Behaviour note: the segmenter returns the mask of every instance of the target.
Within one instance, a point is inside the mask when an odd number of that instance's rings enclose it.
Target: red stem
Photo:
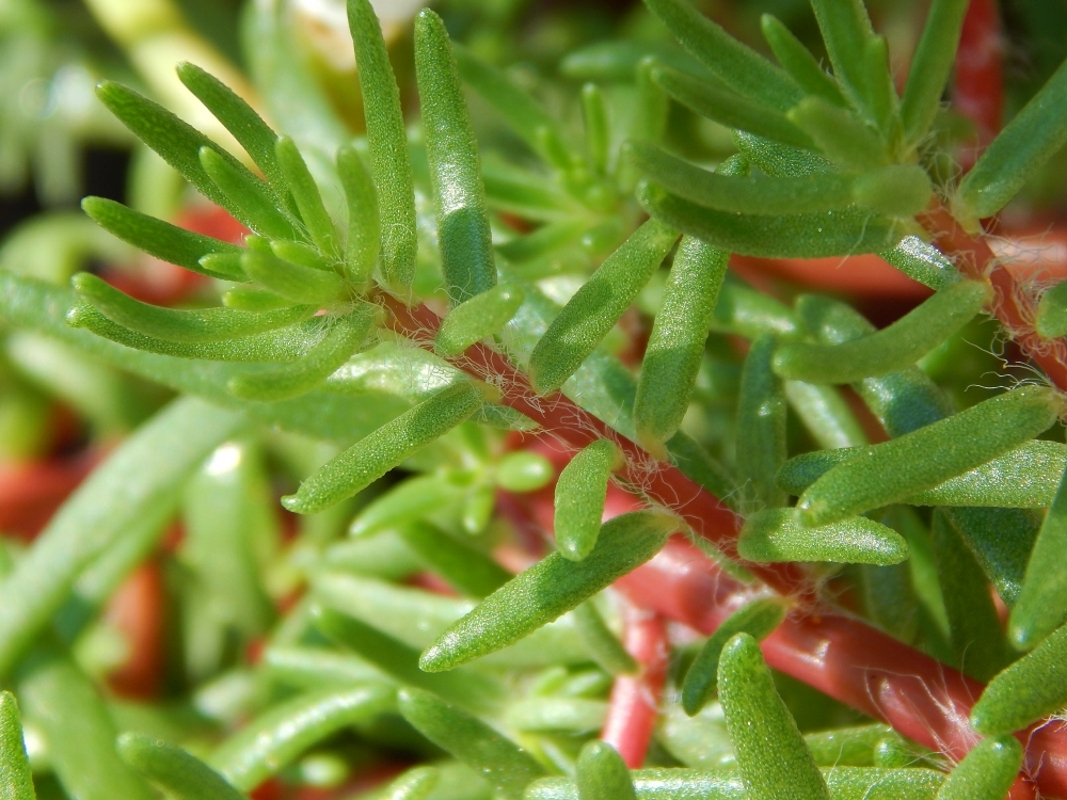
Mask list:
[[[847,614],[818,601],[804,572],[795,564],[744,564],[771,589],[797,598],[793,613],[763,645],[768,664],[871,716],[882,719],[907,737],[959,760],[978,739],[968,725],[968,713],[984,686]],[[568,449],[577,450],[600,436],[612,439],[628,457],[622,475],[651,499],[676,511],[698,536],[705,538],[734,560],[739,517],[670,464],[660,462],[558,393],[538,398],[523,375],[499,353],[477,344],[451,363],[478,379],[507,388],[500,401],[539,422],[543,432]],[[694,546],[673,540],[654,560],[616,582],[635,604],[709,634],[749,595],[762,590],[758,585],[744,586],[728,578]],[[1048,725],[1024,733],[1028,751],[1024,768],[1045,796],[1067,798],[1067,737]],[[429,348],[441,319],[425,306],[409,308],[387,298],[396,331]],[[962,233],[946,213],[951,225],[935,215],[930,218],[947,232],[948,254],[972,257],[974,265],[987,265],[992,257],[984,243]],[[1013,800],[1033,797],[1032,789],[1019,778],[1011,791]],[[1054,361],[1067,379],[1067,359]]]
[[[665,621],[661,616],[646,609],[627,605],[624,609],[624,645],[640,666],[640,672],[634,676],[620,676],[615,679],[609,703],[609,709],[601,735],[602,739],[616,749],[631,769],[641,768],[654,731],[665,684],[669,662],[669,645]]]
[[[834,698],[886,723],[908,738],[958,761],[978,739],[968,724],[968,713],[983,689],[982,684],[838,610],[828,608],[817,614],[792,614],[761,644],[767,663]],[[726,575],[689,542],[675,538],[649,563],[620,579],[615,585],[634,603],[707,634],[713,633],[722,621],[757,590]],[[1036,785],[1047,797],[1067,797],[1067,740],[1046,727],[1022,735],[1024,743],[1029,738],[1025,769],[1034,777]],[[1033,797],[1032,787],[1020,777],[1011,791],[1012,800]]]
[[[1039,365],[1052,383],[1062,391],[1067,391],[1067,342],[1062,338],[1046,339],[1038,335],[1034,327],[1037,303],[1034,297],[995,256],[986,240],[966,233],[947,210],[939,205],[932,209],[923,220],[928,230],[934,232],[936,245],[952,260],[958,270],[968,278],[988,281],[995,292],[990,309],[1026,355]]]

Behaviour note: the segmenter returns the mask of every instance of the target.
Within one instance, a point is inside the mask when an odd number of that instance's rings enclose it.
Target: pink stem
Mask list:
[[[767,663],[834,698],[887,723],[904,736],[959,761],[978,739],[967,722],[970,710],[984,685],[838,610],[827,607],[809,614],[791,614],[762,644]],[[707,634],[713,633],[725,618],[759,589],[724,575],[716,564],[689,543],[676,538],[650,562],[619,580],[615,585],[634,603]],[[1025,770],[1046,797],[1067,797],[1067,740],[1046,726],[1025,733],[1021,740],[1029,744]],[[1020,777],[1011,791],[1013,800],[1033,797],[1032,788]]]
[[[612,689],[607,717],[600,737],[616,749],[630,768],[638,768],[642,765],[655,728],[660,703],[665,685],[669,659],[669,647],[666,625],[662,616],[648,610],[627,605],[624,610],[624,645],[640,666],[640,672],[634,676],[620,676],[616,678]]]
[[[795,598],[794,612],[763,645],[768,664],[872,716],[883,720],[907,737],[959,760],[978,739],[968,725],[968,713],[984,686],[949,667],[869,626],[863,621],[818,601],[801,567],[791,564],[745,564],[751,573],[772,590]],[[539,422],[545,435],[565,449],[577,450],[600,436],[616,442],[628,459],[621,476],[640,488],[645,496],[679,513],[695,534],[709,540],[730,558],[736,558],[737,515],[670,464],[655,461],[649,454],[558,393],[538,398],[525,378],[501,354],[477,344],[452,363],[474,377],[506,388],[500,401]],[[726,576],[694,546],[674,540],[650,562],[615,584],[638,606],[679,621],[709,634],[748,596],[765,590],[757,584],[745,586]],[[1067,798],[1067,735],[1041,727],[1026,733],[1028,746],[1025,769],[1045,796]],[[428,347],[441,320],[427,307],[409,308],[389,300],[396,330]],[[1032,794],[1020,777],[1012,791],[1012,800],[1023,800]],[[637,754],[631,751],[626,762],[632,765]],[[633,725],[646,724],[636,716]]]

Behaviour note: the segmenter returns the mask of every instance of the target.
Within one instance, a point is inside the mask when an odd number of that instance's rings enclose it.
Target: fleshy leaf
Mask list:
[[[421,656],[420,668],[433,672],[450,669],[505,647],[565,613],[652,557],[665,543],[667,535],[678,527],[673,518],[650,512],[633,512],[615,518],[604,524],[595,547],[584,560],[573,562],[556,553],[518,575],[443,633]]]

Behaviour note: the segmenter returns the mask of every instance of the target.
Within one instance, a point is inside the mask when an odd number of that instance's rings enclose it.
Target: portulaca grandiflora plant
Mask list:
[[[902,80],[859,0],[811,0],[829,70],[774,16],[761,18],[766,58],[682,0],[645,0],[676,42],[643,50],[639,39],[590,47],[567,56],[564,73],[588,82],[538,87],[452,41],[434,10],[414,18],[414,98],[397,82],[378,20],[367,0],[348,1],[366,134],[351,135],[323,103],[319,120],[274,107],[271,126],[226,84],[190,62],[177,75],[244,152],[231,151],[125,84],[102,82],[98,100],[193,187],[244,227],[235,239],[212,238],[107,199],[86,197],[83,211],[105,231],[159,259],[205,276],[203,307],[149,305],[88,270],[65,286],[0,272],[0,310],[7,336],[83,356],[89,393],[113,367],[167,387],[178,395],[107,455],[28,548],[5,550],[0,616],[0,798],[104,800],[346,797],[535,800],[1067,798],[1067,734],[1053,715],[1067,703],[1067,450],[1058,426],[1067,387],[1067,300],[1060,287],[1021,275],[984,231],[1067,139],[1067,71],[1061,66],[1000,133],[965,151],[944,97],[952,74],[965,101],[960,31],[977,11],[964,0],[932,0]],[[154,555],[175,517],[182,525],[170,587],[177,666],[153,702],[120,703],[90,667],[100,612],[129,573]],[[774,294],[759,265],[833,259],[825,291],[851,271],[896,268],[924,299],[882,329],[831,293]],[[989,341],[1029,371],[1009,382],[989,375]],[[685,143],[698,127],[726,144],[713,165]],[[278,82],[295,79],[279,54]]]

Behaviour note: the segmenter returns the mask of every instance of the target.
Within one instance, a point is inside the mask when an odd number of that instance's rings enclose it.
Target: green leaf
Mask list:
[[[855,563],[886,565],[900,563],[908,557],[908,548],[904,539],[891,529],[865,517],[855,516],[818,526],[805,526],[793,508],[762,510],[747,519],[738,540],[738,551],[742,558],[758,563],[792,561]]]
[[[840,449],[861,446],[867,443],[868,439],[861,425],[840,393],[834,387],[798,381],[785,381],[784,389],[787,400],[817,444],[826,449]],[[780,481],[781,468],[774,479],[779,488],[790,489]]]
[[[1067,62],[1065,60],[1038,93],[1030,99],[986,149],[975,165],[960,183],[953,205],[954,214],[969,231],[975,229],[980,219],[992,216],[1004,207],[1067,141]]]
[[[321,252],[332,258],[339,258],[339,251],[334,224],[325,208],[319,189],[294,141],[289,136],[281,136],[275,144],[276,158],[287,186],[295,201],[300,217],[311,239]]]
[[[839,173],[821,173],[793,178],[744,177],[707,171],[671,155],[657,146],[642,142],[628,142],[627,152],[646,177],[679,197],[707,208],[761,215],[794,214],[800,207],[808,211],[826,211],[845,208],[852,204],[856,176]]]
[[[593,660],[610,675],[635,674],[639,671],[639,665],[615,635],[608,627],[593,601],[589,600],[577,606],[572,613],[575,625]]]
[[[864,170],[884,165],[887,161],[885,147],[873,129],[858,119],[853,113],[818,97],[810,96],[803,100],[787,114],[787,119],[805,133],[831,161],[851,169]]]
[[[432,766],[421,766],[409,769],[389,784],[382,796],[382,800],[427,800],[438,784],[440,776],[440,770]]]
[[[447,292],[453,303],[458,304],[493,287],[496,282],[496,272],[478,152],[449,39],[443,23],[434,12],[424,9],[417,17],[415,27],[416,68],[425,138],[435,199],[439,245]]]
[[[531,382],[538,393],[545,394],[560,387],[578,368],[628,308],[672,247],[677,237],[676,231],[651,219],[637,229],[596,271],[573,296],[538,342],[530,356],[529,373]]]
[[[551,115],[525,90],[514,82],[502,71],[480,59],[464,46],[452,46],[459,77],[491,106],[502,117],[512,130],[534,150],[551,163],[552,159],[543,146],[545,135],[552,139],[556,147],[562,148],[569,162],[577,156],[571,153],[567,144],[568,139],[555,117]]]
[[[1067,282],[1061,282],[1043,293],[1039,301],[1035,326],[1038,334],[1045,338],[1055,338],[1067,334]]]
[[[394,708],[394,689],[379,683],[369,683],[359,686],[340,689],[332,687],[304,694],[275,706],[243,727],[224,742],[213,752],[210,761],[211,765],[234,786],[244,791],[253,789],[312,746],[354,723],[370,720]]]
[[[847,210],[775,215],[742,214],[705,208],[674,195],[654,182],[638,189],[638,200],[654,218],[729,252],[773,258],[811,258],[881,251],[894,246],[905,232],[886,217],[862,210]]]
[[[597,439],[571,458],[560,474],[555,489],[554,529],[557,548],[561,555],[573,561],[580,561],[590,554],[596,543],[601,527],[608,484],[612,471],[621,462],[621,454],[612,442],[606,439]]]
[[[835,384],[854,383],[868,377],[880,376],[906,368],[961,329],[980,311],[992,295],[987,283],[976,281],[960,281],[935,294],[903,317],[882,330],[839,344],[799,343],[784,343],[775,354],[773,364],[776,373],[786,379]]]
[[[826,158],[810,149],[794,147],[769,140],[741,130],[735,130],[732,135],[741,157],[765,174],[774,177],[800,177],[813,174],[839,171],[839,168]]]
[[[359,492],[405,460],[458,425],[480,407],[484,398],[478,387],[467,381],[461,381],[440,391],[376,430],[334,458],[303,482],[296,493],[282,498],[282,504],[290,511],[305,514],[323,510]]]
[[[0,674],[8,674],[26,650],[33,643],[63,603],[80,573],[162,499],[180,485],[219,443],[239,431],[245,423],[234,413],[215,408],[193,397],[174,402],[130,438],[80,486],[53,519],[18,566],[0,586]]]
[[[567,695],[562,697],[549,697],[537,696],[511,704],[508,709],[506,720],[510,728],[520,734],[529,732],[555,734],[586,734],[602,729],[608,708],[607,701],[591,700]]]
[[[416,521],[397,528],[399,535],[426,566],[463,594],[471,597],[482,598],[494,592],[508,581],[513,576],[494,560],[480,551],[458,540],[438,527],[426,522]]]
[[[163,792],[171,800],[244,800],[245,796],[214,770],[202,761],[181,748],[151,738],[142,734],[129,732],[121,735],[118,740],[117,749],[123,760],[139,774]]]
[[[503,689],[490,678],[465,670],[452,674],[428,674],[418,668],[418,650],[388,635],[377,628],[351,616],[329,609],[315,609],[315,627],[346,650],[350,650],[402,685],[431,692],[451,703],[455,703],[474,711],[493,711],[503,698]]]
[[[735,446],[737,474],[747,500],[761,507],[775,508],[786,504],[786,497],[775,485],[775,476],[786,457],[786,401],[781,381],[771,369],[777,343],[772,334],[763,334],[752,342],[743,364],[738,402],[736,442]]]
[[[1067,466],[1067,445],[1046,440],[1035,440],[1026,442],[975,468],[945,481],[930,489],[914,494],[900,501],[910,505],[991,507],[1010,508],[1045,508],[1052,504],[1058,485],[1058,477]],[[866,451],[856,447],[843,447],[833,450],[817,451],[796,456],[783,464],[775,479],[779,487],[791,494],[800,494],[834,466],[861,455]]]
[[[952,264],[936,247],[925,242],[917,236],[906,236],[894,249],[879,253],[879,257],[912,279],[938,292],[962,278]]]
[[[981,569],[965,546],[958,533],[941,512],[935,512],[931,529],[933,548],[938,577],[949,623],[950,643],[955,656],[954,666],[980,681],[987,681],[1009,662],[1007,644],[998,615]]]
[[[1013,644],[1020,649],[1030,649],[1061,625],[1067,617],[1067,572],[1063,568],[1067,553],[1067,467],[1060,470],[1060,482],[1041,527],[1031,553],[1022,585],[1009,619],[1008,631]]]
[[[716,691],[718,670],[722,650],[735,635],[744,632],[759,641],[767,637],[783,620],[788,609],[787,603],[779,598],[760,598],[746,604],[726,618],[704,644],[686,673],[683,681],[681,702],[686,714],[691,717],[697,714],[712,697]]]
[[[852,727],[834,728],[824,731],[805,734],[805,741],[819,766],[838,767],[873,767],[873,756],[875,747],[887,737],[894,735],[890,727],[882,723],[867,723]]]
[[[1004,393],[954,415],[882,444],[872,446],[864,457],[853,459],[830,470],[803,493],[797,504],[803,524],[815,526],[828,524],[862,512],[898,501],[984,463],[1045,430],[1054,423],[1060,410],[1060,402],[1055,393],[1044,387],[1028,386]]]
[[[286,240],[273,240],[269,242],[269,251],[281,259],[297,265],[325,272],[335,271],[336,259],[330,259],[324,256],[317,247],[305,243]],[[250,243],[253,247],[257,246],[259,237],[249,237]]]
[[[277,207],[277,201],[266,184],[237,162],[220,154],[213,145],[205,145],[199,149],[199,159],[204,171],[237,211],[234,215],[255,231],[269,238],[294,240],[302,237],[288,214]]]
[[[545,774],[543,768],[515,743],[498,733],[480,720],[440,700],[427,692],[408,689],[400,692],[400,711],[404,718],[428,739],[471,767],[496,788],[500,795],[508,800],[521,800],[527,783]]]
[[[874,35],[865,42],[863,53],[863,77],[866,93],[866,99],[870,114],[880,131],[884,140],[894,144],[899,141],[902,130],[898,112],[899,102],[890,69],[888,45],[884,36]]]
[[[320,306],[338,302],[345,298],[345,284],[337,274],[285,261],[271,254],[248,249],[242,254],[241,265],[251,279],[265,288],[295,303],[306,303]]]
[[[351,524],[349,534],[356,536],[370,535],[391,527],[399,527],[420,519],[432,511],[444,509],[460,500],[465,488],[457,481],[450,480],[450,475],[435,474],[415,476],[403,481],[377,497],[365,506]]]
[[[17,688],[26,724],[37,729],[46,745],[51,769],[67,795],[85,800],[154,800],[155,795],[151,788],[119,758],[115,746],[117,732],[108,707],[91,681],[69,656],[42,648],[24,667]],[[14,607],[25,613],[26,604]]]
[[[239,400],[226,390],[227,383],[237,373],[261,369],[263,365],[199,362],[130,349],[67,324],[65,316],[77,300],[72,290],[0,271],[0,316],[8,323],[49,337],[106,364],[183,392],[204,398],[221,407],[239,410],[250,418],[284,430],[347,444],[364,432],[371,431],[405,408],[409,397],[428,391],[423,385],[410,396],[405,389],[408,384],[388,379],[380,383],[350,379],[336,390],[312,392],[302,397],[276,403],[252,403]],[[410,355],[416,351],[393,349],[385,357],[379,352],[368,354],[362,369],[382,371],[384,364],[394,365],[405,376],[411,375]],[[313,345],[322,330],[299,329],[306,340],[290,357],[297,358]],[[98,319],[118,331],[122,330],[97,314]]]
[[[348,235],[345,264],[348,277],[360,289],[369,281],[378,261],[381,245],[381,222],[378,196],[371,176],[357,150],[351,146],[344,146],[337,153],[337,170],[344,190],[348,219]]]
[[[514,316],[525,299],[525,294],[521,287],[515,284],[500,284],[468,299],[453,308],[444,318],[434,340],[434,345],[437,352],[446,357],[457,356],[475,343],[500,332]]]
[[[227,387],[230,392],[244,399],[264,401],[284,400],[304,394],[320,384],[330,375],[345,364],[365,343],[373,327],[378,311],[377,306],[361,302],[353,312],[334,320],[321,340],[296,363],[282,367],[269,368],[250,375],[238,375],[230,380]]]
[[[206,172],[200,157],[200,151],[205,148],[215,153],[219,160],[225,162],[230,173],[243,182],[258,181],[252,173],[232,156],[219,148],[204,135],[161,106],[127,87],[111,81],[105,81],[97,86],[97,95],[113,114],[133,133],[172,166],[208,199],[224,208],[248,227],[255,227],[239,205],[232,200]]]
[[[237,261],[230,260],[217,262],[222,269],[208,269],[200,263],[202,257],[214,254],[238,257],[244,250],[239,246],[189,231],[133,210],[119,203],[101,197],[87,197],[81,202],[84,212],[107,231],[151,255],[195,272],[223,280],[243,281],[247,280]]]
[[[868,43],[873,37],[872,27],[861,0],[810,0],[828,53],[835,77],[849,99],[859,110],[871,113],[870,94],[865,66],[865,51]],[[871,116],[871,122],[882,122],[877,117]]]
[[[992,679],[971,711],[970,722],[975,731],[985,736],[997,736],[1018,731],[1062,708],[1067,702],[1067,626],[1061,626],[1034,649]]]
[[[639,444],[654,452],[676,433],[688,408],[704,353],[705,344],[726,271],[729,254],[694,238],[686,236],[682,240],[673,260],[659,312],[656,316],[643,359],[634,407],[634,416]]]
[[[606,100],[603,92],[596,84],[588,83],[582,86],[582,109],[586,146],[594,171],[602,176],[607,173],[609,166],[611,139],[611,132]]]
[[[663,546],[667,537],[677,526],[675,519],[652,512],[634,512],[614,518],[603,525],[595,547],[585,559],[573,563],[558,553],[551,555],[514,578],[442,634],[422,655],[419,666],[424,670],[434,672],[451,669],[505,647],[565,613],[649,559]]]
[[[910,65],[901,105],[901,114],[906,144],[915,145],[926,135],[940,106],[944,89],[950,75],[959,43],[964,16],[968,6],[967,0],[933,0],[930,5],[925,24]]]
[[[176,69],[179,79],[211,112],[235,138],[263,173],[277,197],[285,199],[288,194],[287,184],[275,155],[275,143],[277,135],[250,105],[219,80],[201,68],[188,62],[181,62]]]
[[[219,342],[174,342],[143,335],[116,324],[87,303],[77,303],[67,314],[67,323],[76,328],[84,328],[99,336],[133,349],[185,359],[198,359],[212,361],[262,362],[278,362],[293,361],[306,355],[307,351],[321,340],[324,330],[321,320],[313,318],[298,326],[249,335]]]
[[[1,691],[0,696],[0,800],[36,800],[32,775],[23,739],[23,732],[18,705],[14,696],[9,691]]]
[[[827,74],[808,49],[773,15],[763,14],[761,18],[761,28],[764,37],[781,66],[807,94],[817,95],[835,104],[844,106],[846,102],[837,84],[831,76]]]
[[[90,273],[80,273],[72,278],[72,285],[79,296],[115,323],[146,336],[173,342],[215,342],[289,326],[310,318],[316,309],[309,306],[291,306],[278,311],[259,313],[240,311],[227,308],[212,308],[192,310],[180,310],[155,306],[141,302],[114,288],[100,278]]]
[[[802,96],[802,91],[785,72],[731,36],[720,26],[704,16],[686,0],[646,0],[646,5],[669,29],[688,52],[740,95],[751,98],[761,104],[784,111],[796,103]]]
[[[422,649],[432,644],[437,635],[461,618],[478,604],[474,601],[446,596],[423,590],[383,582],[410,574],[420,566],[413,555],[393,567],[393,572],[378,579],[357,573],[364,569],[361,559],[368,555],[382,560],[388,553],[368,553],[365,545],[376,540],[365,542],[350,542],[334,546],[336,569],[344,569],[349,573],[325,572],[314,577],[313,588],[315,598],[332,608],[372,625],[410,648]],[[486,657],[483,663],[486,668],[535,669],[559,665],[589,664],[589,654],[569,616],[540,629],[515,645]],[[504,696],[498,684],[488,679],[479,667],[461,668],[457,672],[472,682],[468,696],[475,690],[491,702],[498,703]],[[412,658],[403,662],[404,669],[425,677],[430,675],[418,669],[418,651]],[[339,552],[343,548],[354,550],[353,545],[364,547],[351,553]],[[387,534],[382,540],[396,543],[398,538]],[[444,695],[434,687],[422,686],[428,690]],[[483,676],[480,681],[473,678],[474,672]],[[449,702],[462,702],[455,698],[448,697]],[[367,564],[367,573],[374,566]]]
[[[576,771],[576,781],[580,800],[637,800],[629,770],[619,754],[610,744],[595,740],[586,743],[579,754]]]
[[[1038,533],[1042,515],[1026,509],[957,507],[944,509],[945,514],[962,536],[1004,602],[1010,607],[1015,603],[1023,581],[1026,565]]]
[[[735,128],[781,143],[798,147],[811,147],[812,139],[784,114],[770,107],[713,80],[701,80],[666,67],[656,67],[652,73],[653,80],[676,100],[701,116],[711,119],[729,128]]]
[[[362,91],[373,182],[379,199],[381,223],[381,273],[387,287],[396,292],[406,293],[414,277],[417,245],[413,177],[398,87],[388,56],[379,22],[369,0],[348,0],[348,19],[354,42],[359,81]]]
[[[933,800],[945,779],[944,772],[925,768],[891,769],[841,766],[825,769],[823,773],[831,797],[840,800]],[[703,800],[755,800],[736,771],[728,769],[704,770],[673,767],[632,770],[631,774],[638,800],[677,800],[681,798],[699,798]],[[578,789],[572,778],[550,777],[532,782],[523,800],[579,800]],[[786,794],[775,796],[776,800],[810,800],[823,795],[802,795]]]
[[[788,709],[777,692],[756,640],[745,633],[738,633],[727,642],[721,653],[718,670],[719,696],[743,781],[750,800],[813,800],[830,797],[826,784]]]
[[[1002,736],[982,740],[975,745],[950,773],[938,792],[936,800],[999,800],[1006,797],[1019,771],[1023,757],[1023,748],[1017,740],[1009,736]]]
[[[913,164],[891,164],[861,175],[857,178],[852,191],[852,199],[858,206],[894,217],[907,218],[920,213],[928,207],[933,197],[933,188],[929,177],[923,167]]]

